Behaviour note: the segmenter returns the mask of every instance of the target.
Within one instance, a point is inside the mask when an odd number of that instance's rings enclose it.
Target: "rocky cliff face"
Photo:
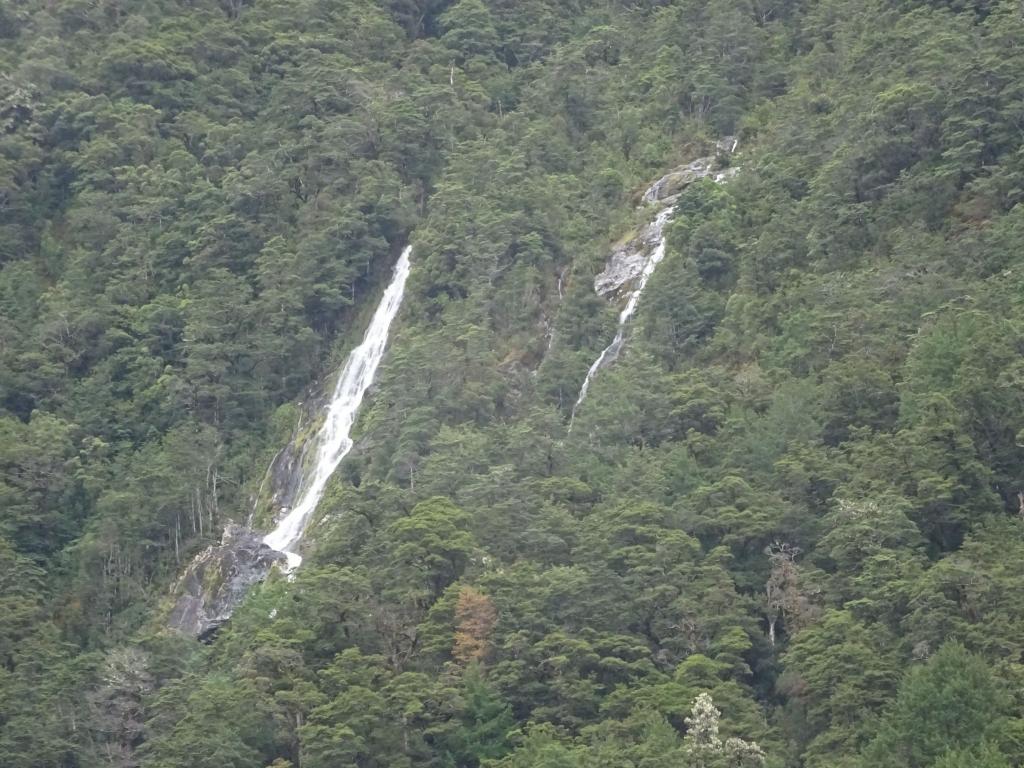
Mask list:
[[[657,217],[645,225],[637,235],[613,249],[604,269],[594,280],[595,291],[604,298],[631,289],[641,274],[651,252],[662,238],[665,221]],[[716,154],[695,159],[672,170],[654,182],[643,194],[640,207],[655,206],[662,208],[673,205],[684,188],[701,179],[710,178],[717,183],[726,181],[737,173],[738,169],[730,166],[723,167],[723,159],[735,151],[738,142],[732,137],[725,137],[716,144]]]
[[[657,217],[642,228],[639,233],[623,244],[614,248],[603,271],[595,277],[594,284],[595,291],[602,297],[608,297],[626,288],[631,288],[634,282],[641,274],[650,255],[662,238],[664,227],[667,222],[664,218]]]
[[[252,586],[263,581],[274,565],[285,561],[284,555],[263,544],[261,534],[243,526],[230,524],[225,529],[221,544],[209,547],[194,558],[174,588],[175,604],[168,621],[170,627],[203,640],[212,636],[230,617]]]
[[[310,386],[297,404],[298,418],[287,444],[274,457],[267,469],[258,492],[251,500],[252,511],[247,522],[248,527],[272,527],[292,506],[302,491],[302,484],[307,463],[315,453],[315,442],[313,438],[322,423],[329,401],[330,380],[321,380]]]
[[[716,156],[710,156],[696,159],[687,164],[672,170],[653,183],[645,192],[642,198],[642,203],[647,204],[662,202],[676,195],[685,187],[694,182],[712,175],[716,162]]]
[[[302,470],[311,441],[307,439],[326,403],[326,396],[319,384],[310,388],[299,407],[300,416],[290,441],[274,458],[266,472],[263,484],[253,501],[253,510],[246,525],[227,523],[220,544],[208,547],[193,558],[173,588],[174,606],[167,620],[169,627],[202,640],[210,639],[241,603],[249,589],[265,579],[275,564],[285,565],[285,556],[263,543],[264,532],[252,529],[254,525],[270,524],[287,511],[301,490]],[[256,508],[263,510],[257,517]]]

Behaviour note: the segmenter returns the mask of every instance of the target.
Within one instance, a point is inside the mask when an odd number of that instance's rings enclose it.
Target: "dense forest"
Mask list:
[[[0,765],[18,768],[1003,768],[1024,765],[1024,15],[1014,0],[0,0]],[[306,535],[301,568],[271,574],[207,643],[167,627],[167,606],[182,570],[232,522],[272,525],[259,501],[266,470],[362,334],[402,248],[413,244],[411,275],[383,362],[356,424],[356,447],[336,471]],[[713,149],[724,135],[739,138],[730,183],[694,182],[676,200],[664,258],[644,292],[619,359],[600,373],[568,427],[587,368],[613,337],[620,306],[593,291],[610,251],[645,221],[638,199],[654,178]]]

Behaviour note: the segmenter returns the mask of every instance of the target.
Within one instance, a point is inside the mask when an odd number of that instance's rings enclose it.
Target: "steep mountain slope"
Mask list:
[[[0,1],[0,578],[0,764],[15,766],[255,767],[400,766],[1005,766],[1021,764],[1022,624],[1022,264],[1024,23],[1017,4],[837,0],[607,3],[282,0],[54,4]],[[168,591],[191,556],[250,515],[268,464],[292,437],[309,437],[303,405],[360,339],[405,243],[413,243],[412,270],[379,372],[359,412],[353,449],[333,475],[305,536],[302,568],[256,587],[209,646],[164,628]],[[740,136],[739,172],[725,185],[691,183],[675,202],[663,257],[647,283],[614,364],[603,369],[569,423],[587,369],[614,336],[621,300],[593,291],[610,254],[650,221],[641,193],[670,169],[710,152],[723,135]]]

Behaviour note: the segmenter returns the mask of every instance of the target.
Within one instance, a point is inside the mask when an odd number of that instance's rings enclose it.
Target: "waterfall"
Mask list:
[[[659,213],[651,226],[650,231],[656,244],[648,256],[634,288],[629,293],[626,305],[619,313],[617,331],[613,340],[600,354],[588,370],[577,399],[572,409],[569,426],[571,432],[577,410],[586,397],[592,381],[600,369],[611,364],[617,359],[625,340],[626,325],[636,310],[641,295],[655,269],[665,255],[666,241],[664,230],[672,216],[673,210],[671,205]]]
[[[611,293],[631,280],[635,280],[625,306],[619,314],[617,330],[614,338],[589,368],[571,413],[568,429],[571,433],[577,411],[587,396],[593,379],[601,369],[615,362],[625,342],[627,323],[635,312],[642,293],[659,262],[664,258],[666,246],[665,228],[671,220],[675,205],[682,189],[700,179],[710,178],[716,183],[725,183],[740,170],[733,165],[718,172],[714,171],[717,157],[711,156],[697,159],[672,171],[653,183],[642,196],[641,206],[654,203],[666,206],[630,245],[615,252],[605,271],[595,279],[595,289],[601,296]],[[719,155],[735,153],[739,141],[733,137],[725,137],[716,144]],[[634,269],[639,264],[634,258],[646,252],[638,275]],[[640,248],[632,247],[638,243]]]
[[[315,462],[303,480],[301,495],[298,501],[263,540],[266,545],[286,555],[288,572],[301,565],[302,558],[296,551],[309,520],[321,499],[332,474],[353,446],[350,432],[366,391],[372,382],[385,351],[389,328],[403,300],[405,285],[410,269],[411,246],[405,248],[396,264],[391,282],[386,289],[361,342],[347,357],[334,389],[325,420],[315,439],[317,447]]]

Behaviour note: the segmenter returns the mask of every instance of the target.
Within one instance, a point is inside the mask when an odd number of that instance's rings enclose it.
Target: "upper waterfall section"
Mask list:
[[[659,220],[661,216],[655,216],[637,235],[614,249],[610,255],[604,270],[594,278],[594,290],[603,297],[609,297],[620,292],[626,286],[631,285],[641,276],[650,256],[662,239],[665,222]],[[642,195],[640,208],[651,207],[657,210],[671,209],[677,201],[679,193],[691,184],[709,177],[717,183],[725,182],[739,171],[737,167],[718,168],[718,159],[734,152],[738,142],[730,136],[718,142],[716,155],[698,158],[669,172],[651,184]]]

